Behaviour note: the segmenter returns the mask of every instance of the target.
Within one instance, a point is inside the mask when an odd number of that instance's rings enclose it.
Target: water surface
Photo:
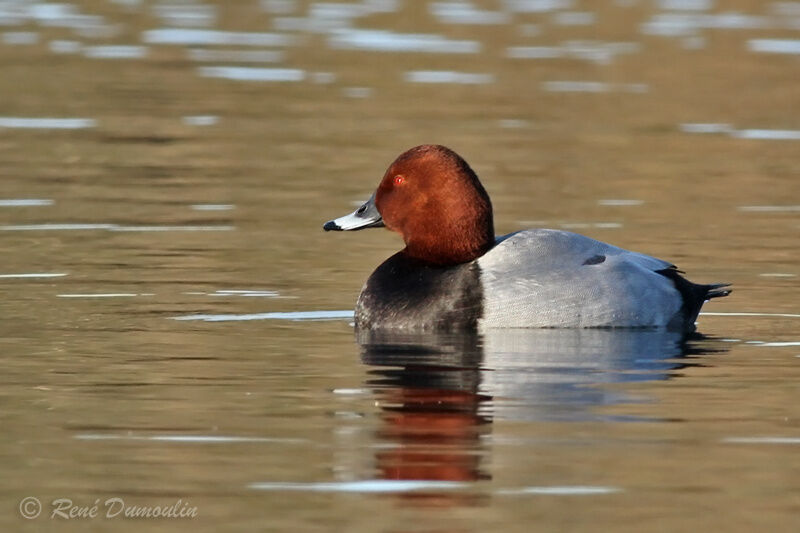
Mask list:
[[[800,14],[797,2],[632,0],[596,3],[562,0],[406,2],[392,0],[192,2],[0,2],[0,92],[4,99],[0,119],[0,337],[5,361],[0,459],[5,482],[0,523],[9,531],[61,529],[173,530],[186,525],[201,530],[337,531],[724,530],[795,531],[800,490],[800,305],[800,161],[797,43]],[[709,304],[698,322],[701,336],[684,341],[658,331],[508,331],[479,336],[363,337],[352,331],[352,306],[363,282],[376,265],[400,247],[399,237],[382,230],[326,235],[320,225],[369,196],[389,162],[403,150],[426,141],[446,144],[468,158],[492,197],[499,234],[533,226],[563,228],[676,262],[696,282],[733,282],[734,294]],[[67,498],[82,507],[120,497],[127,505],[197,507],[195,518],[82,518],[52,523],[52,501]],[[43,515],[28,521],[18,512],[26,496],[43,502]]]

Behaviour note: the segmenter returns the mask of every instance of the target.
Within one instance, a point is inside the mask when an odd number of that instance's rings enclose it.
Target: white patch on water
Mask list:
[[[440,35],[411,33],[397,33],[386,30],[352,29],[333,31],[328,40],[329,46],[334,49],[357,50],[364,50],[384,52],[452,53],[457,54],[469,54],[478,53],[481,49],[481,43],[471,40],[452,40]]]
[[[467,482],[419,480],[368,479],[370,480],[321,482],[262,482],[249,484],[249,488],[257,490],[278,491],[337,492],[344,493],[400,493],[421,490],[460,490],[473,486]],[[503,496],[528,495],[561,496],[572,496],[612,494],[622,492],[621,488],[608,486],[530,486],[517,488],[493,490],[493,494]]]
[[[511,12],[526,13],[541,13],[567,9],[571,8],[574,4],[574,0],[504,0],[503,4],[506,10]]]
[[[77,440],[96,441],[121,440],[122,441],[148,441],[163,442],[208,444],[247,443],[277,443],[294,444],[308,442],[302,439],[258,437],[216,435],[158,435],[104,434],[99,434],[89,433],[90,434],[76,434],[73,438]]]
[[[132,293],[96,293],[92,294],[58,294],[55,296],[62,298],[106,298],[129,297],[134,297],[143,295],[144,294]]]
[[[658,9],[667,10],[703,11],[711,9],[713,6],[713,0],[658,0],[657,3]]]
[[[792,445],[796,445],[800,444],[800,437],[782,437],[771,436],[767,437],[729,437],[721,439],[721,442],[725,443],[740,444],[769,444]]]
[[[707,316],[727,316],[750,317],[766,317],[789,318],[800,318],[800,314],[784,313],[769,313],[747,312],[701,312],[700,315]]]
[[[609,229],[617,229],[622,227],[622,223],[612,222],[564,222],[557,225],[563,229],[584,229],[588,228]]]
[[[530,486],[516,489],[501,489],[494,492],[494,494],[501,495],[540,495],[563,496],[598,495],[605,494],[612,494],[622,492],[621,488],[610,486]]]
[[[413,83],[446,84],[488,84],[496,82],[495,76],[491,74],[457,72],[455,71],[426,70],[422,71],[410,71],[405,74],[405,81]]]
[[[617,229],[623,227],[623,223],[613,222],[596,222],[598,223],[593,223],[594,228],[605,229]]]
[[[0,279],[30,278],[51,278],[67,276],[67,273],[22,273],[20,274],[0,274]]]
[[[130,298],[134,296],[144,296],[144,295],[132,292],[104,292],[106,293],[84,294],[55,294],[59,298]]]
[[[800,341],[786,341],[784,342],[765,342],[759,345],[765,347],[781,347],[800,346]]]
[[[466,483],[445,481],[409,480],[393,480],[376,479],[372,480],[334,482],[312,482],[306,483],[284,482],[263,482],[250,484],[249,488],[257,490],[276,491],[300,491],[323,492],[360,493],[399,493],[420,490],[453,490],[460,489],[470,486]]]
[[[143,58],[147,56],[148,49],[144,46],[132,45],[100,45],[96,46],[90,46],[83,49],[83,55],[88,58],[101,59],[136,59]]]
[[[518,46],[506,48],[506,57],[518,59],[542,59],[565,58],[575,59],[593,62],[599,64],[610,64],[616,56],[638,52],[641,48],[640,43],[626,42],[607,42],[587,40],[564,41],[560,46]]]
[[[118,232],[187,232],[214,231],[232,231],[236,229],[235,226],[227,225],[176,225],[172,226],[168,225],[155,225],[149,226],[145,225],[139,226],[131,226],[115,225],[107,229],[111,231]]]
[[[373,0],[357,3],[329,2],[331,3],[315,2],[310,3],[305,17],[297,16],[279,16],[272,19],[273,27],[279,30],[288,31],[326,34],[336,30],[348,29],[352,27],[354,20],[376,13],[384,13],[396,11],[398,4],[396,0],[389,1],[385,0]]]
[[[219,78],[241,81],[284,82],[294,82],[303,81],[306,76],[305,71],[300,69],[284,68],[248,67],[225,66],[198,67],[199,74],[204,77]]]
[[[459,1],[448,1],[446,2],[432,2],[428,7],[429,11],[440,23],[449,24],[478,25],[494,25],[505,24],[510,21],[510,17],[508,13],[501,11],[490,11],[478,9],[469,2]]]
[[[337,389],[333,389],[332,392],[333,394],[344,395],[362,395],[371,392],[367,389],[359,388],[339,388]]]
[[[223,225],[194,226],[190,225],[171,226],[167,225],[155,226],[127,226],[115,224],[96,224],[74,223],[45,223],[41,224],[17,225],[10,225],[0,226],[0,231],[68,231],[91,230],[103,230],[117,232],[161,232],[184,231],[231,231],[235,229],[235,226]]]
[[[632,93],[644,93],[648,92],[649,88],[646,84],[641,83],[621,84],[611,84],[603,82],[589,81],[547,81],[542,83],[543,90],[550,92],[577,92],[600,93],[616,91]]]
[[[281,296],[277,291],[267,290],[218,290],[212,293],[206,293],[210,296],[231,296],[254,297],[268,297],[273,298]]]
[[[142,41],[149,44],[184,45],[227,45],[250,46],[288,46],[296,42],[292,36],[283,34],[264,32],[239,32],[199,29],[173,28],[161,28],[143,32]]]
[[[730,124],[724,123],[683,123],[679,125],[680,130],[686,133],[703,134],[729,134],[734,131],[735,131]]]
[[[66,231],[89,230],[111,230],[116,225],[110,224],[92,224],[70,223],[44,223],[42,224],[14,225],[8,225],[0,226],[0,231]]]
[[[39,118],[21,117],[0,117],[0,128],[40,129],[77,129],[92,128],[98,124],[94,119],[82,118],[55,118],[43,117]]]
[[[506,51],[506,56],[511,58],[530,59],[547,59],[564,57],[566,54],[561,48],[554,46],[519,46],[517,47],[509,47]]]
[[[647,21],[640,25],[640,32],[646,35],[655,35],[669,37],[694,36],[699,30],[714,29],[724,29],[728,30],[739,29],[747,30],[758,29],[768,29],[775,26],[775,22],[769,17],[743,14],[734,12],[717,13],[713,14],[678,12],[656,13]]]
[[[235,209],[236,206],[233,204],[195,204],[190,207],[194,210],[199,211],[226,211]]]
[[[751,205],[747,206],[738,206],[736,210],[747,212],[800,212],[800,205]]]
[[[747,42],[748,50],[761,53],[790,54],[800,54],[800,39],[752,39]]]
[[[192,126],[209,126],[216,125],[219,121],[219,117],[212,115],[193,115],[189,116],[183,116],[181,120],[184,124]],[[207,210],[213,210],[211,209],[204,209]],[[197,210],[203,210],[202,208]],[[192,206],[194,208],[196,207]]]
[[[601,206],[638,206],[643,204],[645,202],[643,200],[633,199],[601,199],[596,203]]]
[[[734,137],[744,139],[767,140],[800,140],[800,130],[784,130],[762,129],[745,129],[741,130],[736,130],[730,133]]]
[[[164,24],[186,27],[208,27],[213,25],[216,21],[217,17],[216,6],[204,4],[184,4],[177,3],[173,4],[159,4],[152,7],[153,13],[162,20]]]
[[[340,311],[317,311],[295,312],[274,312],[251,314],[199,314],[171,317],[171,319],[181,321],[200,321],[213,322],[236,321],[265,320],[271,320],[276,319],[280,320],[301,321],[318,321],[331,320],[350,319],[354,318],[354,312],[351,310],[342,310]]]
[[[54,204],[54,200],[50,199],[0,199],[0,207],[17,207],[40,206],[50,206]]]
[[[547,81],[540,84],[545,91],[554,92],[583,92],[596,93],[607,92],[611,90],[612,85],[604,82],[588,81]]]

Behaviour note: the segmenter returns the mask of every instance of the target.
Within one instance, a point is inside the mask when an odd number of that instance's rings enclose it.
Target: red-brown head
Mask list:
[[[491,201],[474,172],[460,156],[446,147],[437,145],[420,145],[401,154],[389,167],[371,200],[351,215],[327,223],[324,229],[358,229],[379,224],[379,219],[366,217],[370,211],[377,211],[386,227],[401,234],[407,246],[403,252],[408,256],[437,265],[451,265],[470,261],[484,254],[494,243],[494,234]],[[353,217],[363,220],[356,222]]]

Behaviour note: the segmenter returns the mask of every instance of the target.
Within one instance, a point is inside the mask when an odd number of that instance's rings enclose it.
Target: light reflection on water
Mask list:
[[[354,315],[353,311],[349,310],[343,310],[341,311],[304,311],[276,312],[245,314],[199,314],[171,317],[173,320],[186,321],[223,322],[238,321],[265,320],[317,321],[332,320],[353,319]]]
[[[576,2],[573,0],[504,0],[503,4],[506,10],[516,13],[543,13],[566,9],[570,9],[574,7]]]
[[[6,279],[15,278],[51,278],[62,277],[68,275],[65,273],[20,273],[18,274],[0,274],[0,278]]]
[[[194,27],[205,27],[212,26],[217,20],[217,11],[216,6],[197,4],[163,4],[153,6],[152,10],[156,16],[160,18],[164,24]]]
[[[431,2],[428,6],[430,13],[442,23],[447,24],[482,25],[495,25],[510,23],[511,17],[509,13],[502,11],[491,11],[478,9],[469,2],[460,2],[450,1],[448,2]]]
[[[482,49],[479,42],[471,40],[452,40],[440,35],[400,33],[382,30],[353,29],[334,31],[329,40],[329,46],[334,49],[349,50],[366,50],[386,52],[448,53],[457,54],[476,54]]]
[[[566,41],[557,46],[514,46],[506,49],[506,56],[515,59],[553,59],[566,58],[587,61],[599,64],[611,64],[617,56],[631,54],[640,52],[642,46],[637,43],[631,42],[570,41]]]
[[[696,134],[726,134],[732,137],[742,139],[767,140],[800,140],[800,130],[760,129],[735,129],[730,124],[720,123],[685,123],[680,125],[681,131]]]
[[[182,117],[182,123],[193,126],[211,126],[217,124],[219,121],[219,117],[211,115],[194,115],[190,116],[186,116]],[[198,210],[223,210],[232,209],[233,206],[218,204],[213,204],[201,205],[199,204],[191,207]]]
[[[49,206],[54,205],[55,201],[51,199],[0,199],[0,207],[19,207],[42,206]]]
[[[288,46],[294,42],[293,38],[287,35],[267,32],[238,32],[214,30],[178,28],[160,28],[146,31],[142,34],[142,39],[145,43],[175,45],[207,45],[211,44],[222,45],[255,46]]]
[[[256,490],[267,491],[299,491],[322,492],[357,493],[402,493],[416,491],[448,491],[470,489],[470,484],[451,481],[377,479],[348,482],[310,483],[276,482],[264,482],[252,483],[249,487]],[[526,495],[573,496],[611,494],[621,492],[621,488],[601,486],[529,486],[516,488],[504,488],[491,491],[493,495],[501,496]]]
[[[102,45],[83,48],[84,57],[98,59],[140,59],[146,57],[148,51],[146,47],[135,45]]]
[[[548,329],[544,330],[502,329],[486,331],[477,336],[449,335],[423,335],[359,332],[358,338],[362,348],[362,359],[380,379],[369,381],[389,409],[424,409],[429,412],[442,402],[443,413],[455,409],[444,399],[458,393],[459,405],[472,410],[474,415],[500,420],[579,420],[604,419],[607,415],[597,412],[597,407],[635,400],[623,394],[599,386],[612,383],[669,379],[671,373],[685,365],[679,361],[685,354],[698,351],[686,345],[680,334],[659,330],[610,330],[606,329],[572,330]],[[414,398],[424,398],[426,406],[420,407]]]
[[[16,117],[0,117],[0,128],[44,129],[79,129],[92,128],[97,125],[97,121],[90,118],[60,118]]]
[[[614,91],[619,91],[631,93],[644,93],[648,91],[647,85],[643,84],[629,84],[615,85],[602,82],[588,81],[549,81],[541,83],[543,90],[553,92],[576,92],[599,93]]]
[[[222,78],[234,80],[257,81],[294,82],[303,81],[306,77],[305,71],[298,69],[276,68],[238,67],[222,66],[198,67],[199,74],[204,77],[217,78]]]
[[[651,422],[655,420],[605,413],[601,408],[640,400],[608,386],[616,383],[670,379],[680,369],[691,363],[683,357],[719,350],[711,347],[700,348],[685,344],[679,334],[656,330],[519,330],[491,330],[479,335],[426,334],[422,335],[361,331],[357,333],[362,360],[370,370],[364,385],[374,395],[383,427],[378,431],[387,446],[374,452],[373,464],[378,478],[388,482],[400,480],[422,480],[433,483],[493,480],[490,447],[502,445],[502,440],[491,437],[494,424],[512,421],[604,422]],[[537,486],[482,488],[498,495],[595,495],[623,491],[622,487],[588,486]],[[313,486],[299,483],[294,490],[316,490]],[[277,490],[274,482],[254,488]],[[506,445],[527,446],[521,440]],[[335,483],[325,490],[339,490]]]
[[[227,435],[140,435],[131,434],[88,433],[74,435],[73,438],[78,440],[97,441],[102,441],[106,440],[115,441],[141,441],[202,444],[254,443],[261,443],[300,444],[309,442],[299,439],[289,439],[262,437],[251,437]]]
[[[748,48],[755,52],[769,53],[786,54],[800,54],[800,39],[753,39],[748,41]]]
[[[444,83],[465,84],[469,85],[474,84],[487,84],[495,82],[495,78],[492,74],[470,73],[447,71],[412,71],[405,74],[405,80],[412,83]]]
[[[235,227],[228,225],[122,225],[106,223],[42,223],[40,224],[12,225],[4,225],[0,226],[0,231],[68,231],[103,230],[115,232],[189,232],[222,231],[234,231]]]

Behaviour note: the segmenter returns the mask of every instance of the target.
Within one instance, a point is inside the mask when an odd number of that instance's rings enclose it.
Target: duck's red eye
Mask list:
[[[405,181],[405,177],[401,175],[396,175],[393,179],[394,184],[396,185],[400,185],[404,183]]]

